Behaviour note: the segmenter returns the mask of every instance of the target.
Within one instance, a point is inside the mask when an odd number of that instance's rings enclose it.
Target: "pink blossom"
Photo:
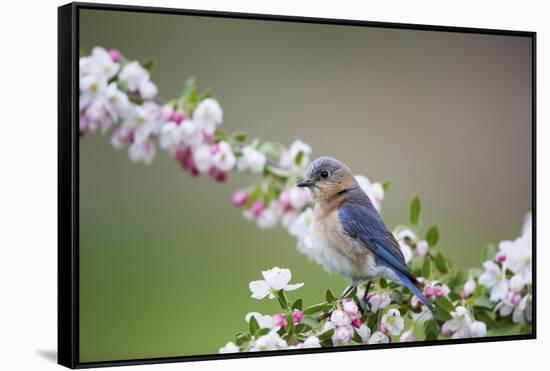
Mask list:
[[[293,315],[293,321],[296,325],[297,324],[301,322],[304,315],[304,313],[302,311],[298,310],[296,310]]]
[[[283,313],[277,313],[272,315],[272,318],[276,326],[280,326],[282,328],[286,327],[287,323],[285,314]]]
[[[232,194],[231,198],[231,202],[234,207],[241,207],[245,205],[248,199],[249,195],[249,191],[244,189],[238,189],[240,190],[235,190]]]
[[[360,328],[361,326],[361,320],[358,318],[356,318],[352,320],[351,325],[355,328]]]
[[[259,200],[255,202],[254,202],[250,208],[249,210],[253,217],[258,217],[261,213],[264,208],[265,205],[263,200]]]
[[[506,255],[504,253],[500,252],[499,252],[496,257],[496,258],[499,263],[504,263],[502,262],[506,261]]]
[[[122,53],[117,49],[114,48],[109,50],[109,55],[112,61],[116,63],[119,63],[122,59]]]
[[[451,335],[452,331],[448,322],[445,322],[441,327],[441,335],[447,337]]]
[[[177,148],[175,152],[175,159],[179,162],[183,169],[188,170],[192,176],[198,176],[199,172],[193,160],[192,151],[190,146],[186,146],[182,148],[181,147]]]
[[[170,121],[172,121],[176,123],[177,124],[179,124],[186,119],[186,115],[180,112],[174,111],[170,116]]]
[[[221,170],[214,166],[210,168],[209,172],[209,176],[214,180],[218,182],[224,182],[226,181],[228,176],[227,173],[227,172]]]

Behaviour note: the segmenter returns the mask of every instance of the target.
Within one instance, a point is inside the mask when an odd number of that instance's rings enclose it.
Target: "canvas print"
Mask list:
[[[361,26],[97,9],[79,10],[79,362],[90,362],[273,351],[366,348],[403,343],[430,343],[455,339],[491,339],[533,334],[533,219],[532,38],[505,34]]]

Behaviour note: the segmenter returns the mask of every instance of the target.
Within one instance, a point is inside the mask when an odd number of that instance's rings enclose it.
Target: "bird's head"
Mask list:
[[[331,157],[320,157],[311,162],[306,169],[305,179],[297,184],[298,187],[307,187],[311,190],[313,197],[317,202],[331,199],[338,194],[357,186],[357,183],[349,168],[343,163]]]

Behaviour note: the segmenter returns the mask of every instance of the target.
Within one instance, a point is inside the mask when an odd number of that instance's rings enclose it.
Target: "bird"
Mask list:
[[[367,282],[367,288],[363,299],[366,303],[368,290],[373,279],[384,278],[406,287],[414,294],[434,313],[434,307],[422,292],[422,285],[408,267],[398,241],[388,229],[379,213],[367,195],[359,185],[348,166],[334,158],[322,156],[309,163],[305,172],[305,178],[296,185],[300,187],[305,187],[310,189],[314,202],[312,221],[309,227],[311,242],[321,250],[320,259],[326,271],[337,273],[352,281],[341,296],[344,297],[361,283]]]

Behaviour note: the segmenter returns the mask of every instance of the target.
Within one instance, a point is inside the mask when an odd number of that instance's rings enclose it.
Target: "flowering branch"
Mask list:
[[[393,232],[412,271],[424,285],[424,294],[434,305],[435,313],[431,313],[417,297],[402,287],[382,279],[368,287],[355,288],[339,299],[328,289],[322,302],[306,307],[300,297],[291,302],[286,293],[299,289],[303,284],[290,284],[291,272],[277,267],[262,272],[264,279],[250,282],[249,287],[254,299],[276,299],[281,309],[268,316],[253,312],[246,315],[247,329],[236,334],[234,339],[219,350],[224,353],[230,352],[381,343],[527,333],[531,333],[532,279],[531,214],[526,217],[521,236],[515,240],[501,242],[498,249],[491,244],[483,250],[483,269],[462,270],[454,268],[438,246],[439,231],[436,225],[425,229],[421,222],[421,200],[416,196],[411,202],[409,224],[395,227]],[[310,240],[308,231],[312,216],[312,200],[308,189],[295,187],[310,160],[312,147],[297,139],[288,147],[242,133],[227,133],[222,130],[223,114],[221,106],[208,91],[200,91],[192,79],[188,81],[181,96],[163,103],[158,96],[158,89],[150,77],[151,62],[142,63],[128,59],[115,49],[109,51],[97,46],[91,54],[80,58],[80,131],[81,139],[92,133],[110,134],[113,148],[126,150],[131,161],[149,165],[153,162],[158,146],[169,153],[182,169],[194,176],[206,174],[215,181],[224,182],[231,172],[248,172],[258,175],[258,180],[250,186],[233,192],[231,201],[234,207],[241,209],[245,218],[261,228],[269,228],[281,225],[297,240],[297,249],[315,261],[320,261],[322,251]],[[357,175],[356,179],[379,211],[391,182],[371,183],[365,176]]]

